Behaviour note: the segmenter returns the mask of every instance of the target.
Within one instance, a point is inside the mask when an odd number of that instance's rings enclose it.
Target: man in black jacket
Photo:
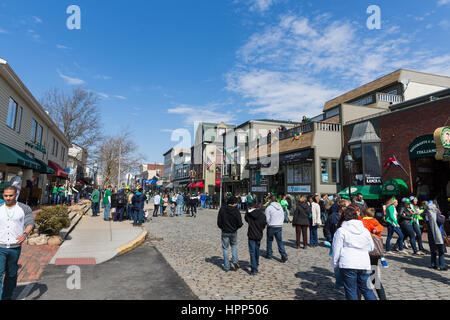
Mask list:
[[[133,208],[134,214],[134,221],[133,226],[141,226],[144,220],[144,211],[143,211],[146,199],[146,195],[144,193],[143,195],[143,190],[144,189],[140,188],[137,193],[133,196],[132,201]]]
[[[224,257],[224,269],[227,273],[230,269],[229,257],[228,250],[231,243],[232,250],[232,263],[235,270],[239,269],[240,267],[238,263],[237,240],[237,230],[243,226],[241,215],[237,207],[238,200],[236,197],[232,197],[227,201],[227,205],[222,207],[219,211],[218,216],[217,223],[218,227],[222,230],[222,237],[221,235],[223,253]]]
[[[125,207],[127,203],[127,197],[123,190],[119,190],[117,196],[117,204],[116,213],[114,218],[114,222],[115,221],[123,222],[123,218]]]
[[[245,221],[249,224],[248,229],[248,241],[249,249],[251,264],[251,275],[256,276],[258,273],[259,260],[260,252],[260,247],[261,241],[263,237],[263,231],[265,228],[267,223],[265,214],[264,213],[264,209],[258,207],[256,203],[251,203],[248,211],[245,216]]]

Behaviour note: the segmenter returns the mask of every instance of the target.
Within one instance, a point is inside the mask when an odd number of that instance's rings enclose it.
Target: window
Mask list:
[[[21,129],[21,124],[23,112],[23,107],[19,107],[18,111],[17,120],[17,126],[16,130],[19,134]]]
[[[41,125],[38,125],[36,140],[36,142],[39,142],[37,143],[42,144],[42,140],[43,128]]]
[[[326,119],[331,118],[340,114],[340,110],[339,107],[337,108],[335,108],[326,112],[325,117]]]
[[[58,141],[54,140],[56,141],[55,154],[56,158],[58,154],[58,149],[59,145]]]
[[[31,133],[30,138],[32,142],[36,142],[36,138],[37,124],[36,120],[33,119],[32,124]]]
[[[339,171],[339,161],[335,159],[334,158],[331,162],[331,174],[332,182],[334,183],[338,183],[340,182]]]
[[[17,109],[17,104],[11,97],[10,99],[8,111],[7,122],[7,126],[14,130],[15,128],[16,117]]]
[[[310,184],[312,179],[311,178],[311,166],[308,164],[300,164],[298,165],[292,165],[287,167],[287,184],[293,185],[294,184]]]
[[[364,160],[364,174],[373,177],[381,177],[382,173],[380,143],[369,143],[363,144]]]
[[[362,148],[361,144],[359,145],[354,145],[350,146],[351,154],[354,161],[353,166],[351,171],[351,175],[352,179],[351,183],[356,185],[358,186],[363,185],[363,175]],[[357,179],[354,182],[353,179]]]
[[[66,151],[65,147],[62,147],[61,150],[61,158],[64,163],[65,155],[65,149]]]
[[[321,165],[321,182],[324,183],[330,183],[329,174],[329,160],[327,159],[321,159],[320,163]]]
[[[52,155],[56,155],[55,154],[56,141],[54,137],[52,141],[53,142],[52,145]]]

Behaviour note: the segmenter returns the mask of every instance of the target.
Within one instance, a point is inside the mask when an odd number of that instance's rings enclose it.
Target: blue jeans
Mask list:
[[[386,252],[389,252],[391,248],[390,247],[390,242],[395,231],[396,234],[397,232],[398,238],[397,242],[395,246],[399,248],[399,250],[403,250],[403,243],[404,237],[402,232],[399,227],[395,227],[390,224],[388,224],[388,233],[386,241]]]
[[[260,252],[260,247],[261,241],[258,241],[249,239],[248,242],[250,256],[251,270],[252,273],[258,273],[259,260]]]
[[[116,209],[116,213],[114,217],[114,221],[121,221],[119,222],[123,221],[124,207],[117,207]]]
[[[67,198],[66,203],[70,206],[72,202],[72,195],[68,195]]]
[[[229,271],[230,269],[229,254],[228,250],[231,243],[232,258],[232,262],[234,263],[238,263],[238,255],[237,236],[237,232],[233,233],[222,233],[221,239],[222,241],[222,245],[224,260],[224,270]]]
[[[318,240],[318,226],[311,226],[310,229],[310,245],[314,245],[318,246],[319,245]]]
[[[160,207],[160,213],[162,216],[165,210],[165,208],[162,204]]]
[[[273,250],[272,251],[272,246],[273,238],[275,237],[277,244],[279,252],[282,258],[286,259],[288,257],[282,240],[282,227],[268,227],[267,230],[267,256],[268,258],[272,258]]]
[[[51,200],[52,204],[57,204],[58,200],[58,196],[55,192],[55,194],[52,194],[52,202]]]
[[[183,204],[179,205],[181,204],[177,205],[177,216],[182,216],[183,214]]]
[[[134,209],[134,221],[133,225],[138,225],[138,226],[142,225],[143,217],[143,210],[139,209]]]
[[[284,210],[284,222],[288,222],[287,223],[289,222],[289,218],[287,212],[287,210]]]
[[[8,249],[0,248],[0,294],[1,300],[11,300],[14,290],[17,286],[18,268],[19,270],[18,262],[21,252],[21,247],[17,248],[12,248]],[[5,275],[3,282],[3,275]]]
[[[445,266],[445,256],[443,252],[442,254],[440,250],[439,249],[439,254],[435,251],[431,251],[431,266],[434,267],[444,268]],[[438,257],[439,255],[439,259]]]
[[[172,207],[170,207],[171,211],[171,217],[175,216],[174,215],[175,207],[170,206]]]
[[[347,300],[359,300],[358,295],[358,291],[364,296],[365,300],[377,300],[373,290],[368,287],[368,281],[370,281],[370,277],[371,271],[366,270],[348,269],[340,269],[340,273],[344,284],[345,295]]]
[[[99,210],[99,204],[97,201],[96,203],[94,202],[91,203],[92,215],[94,216],[98,216]]]
[[[110,216],[111,204],[105,204],[103,205],[104,209],[104,219],[109,220]]]
[[[205,200],[201,200],[201,209],[205,209]]]
[[[127,205],[126,208],[127,219],[130,220],[134,220],[133,213],[133,209],[132,205]]]
[[[420,228],[420,226],[416,223],[413,224],[413,229],[416,235],[416,239],[418,243],[419,249],[419,250],[424,251],[424,249],[422,241],[422,234]]]
[[[402,225],[401,227],[404,237],[408,237],[409,235],[411,246],[415,254],[418,250],[417,249],[415,235],[414,230],[412,226],[408,224],[409,225]]]

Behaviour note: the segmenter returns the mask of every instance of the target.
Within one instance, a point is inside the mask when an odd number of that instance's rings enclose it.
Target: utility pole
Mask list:
[[[119,161],[118,176],[118,187],[116,188],[120,189],[120,184],[121,180],[120,182],[121,166],[121,142],[120,140],[119,147]]]

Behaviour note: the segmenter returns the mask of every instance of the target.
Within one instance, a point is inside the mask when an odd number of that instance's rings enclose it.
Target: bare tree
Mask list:
[[[132,139],[128,129],[123,129],[119,131],[123,133],[120,136],[116,137],[109,136],[102,138],[94,155],[95,160],[99,163],[99,171],[103,178],[103,186],[113,185],[117,185],[119,169],[119,156],[120,158],[121,177],[128,173],[136,173],[139,169],[140,166],[145,159],[143,155],[137,152],[137,146]]]
[[[41,100],[41,105],[48,111],[50,116],[62,131],[71,144],[75,143],[80,146],[87,149],[92,149],[92,146],[97,142],[100,137],[100,131],[101,125],[99,107],[100,98],[94,93],[83,88],[75,88],[71,95],[66,95],[61,89],[53,88],[46,92]]]

